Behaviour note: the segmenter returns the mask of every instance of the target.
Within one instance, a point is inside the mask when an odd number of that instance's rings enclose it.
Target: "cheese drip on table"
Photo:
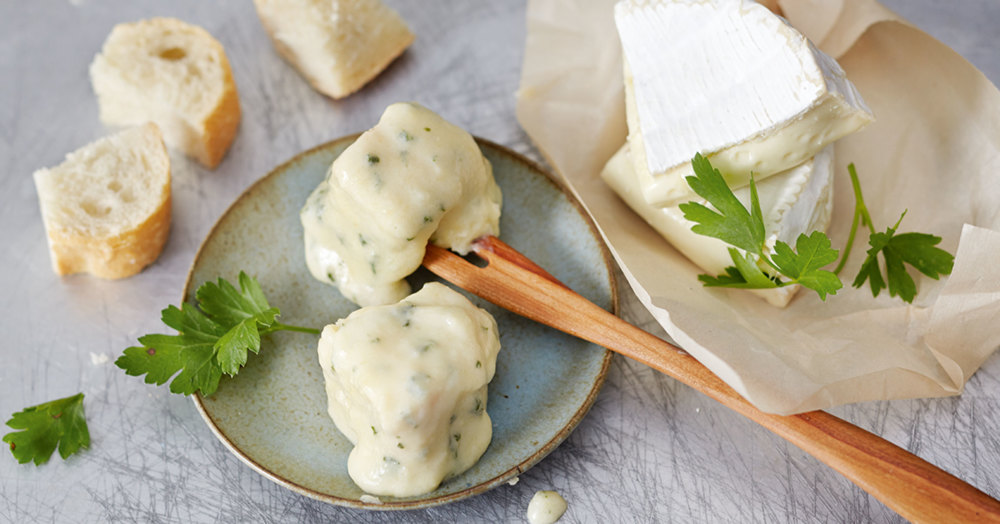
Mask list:
[[[874,119],[871,112],[835,60],[821,52],[800,33],[764,7],[750,0],[624,0],[615,6],[615,18],[623,49],[629,147],[644,199],[651,205],[670,206],[697,198],[684,179],[693,174],[689,160],[698,152],[707,157],[734,189],[748,185],[751,171],[758,182],[802,163],[839,138],[860,130]]]
[[[345,297],[362,306],[397,302],[411,290],[404,278],[418,268],[423,258],[427,242],[465,254],[470,251],[472,241],[483,235],[499,235],[501,193],[493,178],[491,165],[483,156],[471,135],[418,104],[398,103],[388,107],[375,127],[364,133],[333,162],[325,180],[310,195],[300,215],[304,230],[306,262],[314,278],[337,286]]]
[[[768,249],[773,249],[776,241],[780,240],[793,246],[798,235],[818,230],[825,231],[831,218],[833,202],[833,147],[827,147],[807,162],[755,184],[757,188],[765,226],[765,241]],[[694,223],[687,220],[678,206],[659,207],[651,205],[643,198],[641,183],[630,158],[630,149],[627,143],[607,163],[601,175],[604,180],[630,207],[685,256],[711,275],[723,274],[726,267],[734,265],[728,252],[730,246],[721,240],[695,233],[691,229]],[[799,286],[788,286],[773,289],[749,290],[774,305],[784,307],[791,299]],[[750,197],[749,187],[734,190],[735,197],[749,209]],[[711,207],[704,199],[697,195],[691,200]]]
[[[565,500],[558,492],[549,490],[543,490],[535,493],[529,503],[527,511],[527,517],[529,524],[553,524],[560,519],[565,512],[568,506]]]
[[[487,448],[492,436],[491,419],[486,412],[487,384],[494,376],[496,359],[500,346],[495,319],[460,294],[439,283],[430,283],[398,304],[364,307],[323,330],[317,350],[326,383],[329,413],[339,430],[355,445],[348,459],[348,472],[357,485],[370,494],[404,497],[434,491],[443,479],[459,474],[473,465]]]

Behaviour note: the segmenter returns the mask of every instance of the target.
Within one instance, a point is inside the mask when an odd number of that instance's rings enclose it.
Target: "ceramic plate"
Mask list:
[[[436,491],[413,498],[383,498],[378,503],[365,496],[348,475],[347,458],[352,446],[328,417],[322,374],[316,354],[317,336],[283,331],[264,338],[261,350],[235,378],[224,378],[212,398],[194,397],[200,412],[216,436],[243,461],[268,478],[306,496],[340,505],[371,509],[408,509],[452,502],[498,486],[534,465],[567,437],[594,402],[609,365],[610,352],[528,320],[467,294],[475,303],[497,317],[502,347],[486,405],[493,422],[493,441],[478,463],[465,473],[445,481]],[[221,276],[233,282],[241,269],[258,278],[271,305],[281,309],[283,323],[321,328],[357,309],[331,286],[313,279],[305,264],[299,212],[310,192],[323,180],[330,164],[357,136],[341,138],[298,155],[250,187],[219,220],[200,249],[188,277],[185,294],[191,300],[197,285]],[[589,220],[570,196],[535,164],[496,144],[478,140],[503,192],[501,237],[583,295],[610,310],[617,302],[608,255]],[[415,290],[435,277],[422,268],[409,279]]]

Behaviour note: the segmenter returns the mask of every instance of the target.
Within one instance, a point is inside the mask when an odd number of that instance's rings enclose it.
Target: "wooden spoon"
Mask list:
[[[473,250],[489,264],[481,268],[444,249],[429,245],[423,263],[430,271],[468,291],[510,311],[607,348],[658,370],[692,387],[772,431],[836,470],[905,518],[919,522],[1000,522],[1000,502],[965,482],[884,439],[823,411],[815,411],[789,416],[764,413],[753,406],[696,360],[675,346],[622,320],[574,292],[529,259],[495,237],[487,236],[476,240]]]

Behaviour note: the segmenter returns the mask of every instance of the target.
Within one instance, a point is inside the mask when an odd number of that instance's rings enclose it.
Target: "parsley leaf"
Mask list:
[[[819,269],[837,259],[838,251],[831,248],[830,240],[821,232],[799,236],[795,249],[781,241],[776,242],[774,257],[770,257],[766,247],[765,228],[755,182],[750,178],[750,210],[738,200],[719,171],[702,155],[697,154],[691,162],[695,175],[686,179],[693,190],[717,210],[693,201],[679,205],[685,219],[695,222],[692,232],[719,239],[744,252],[731,248],[729,252],[735,266],[726,268],[726,275],[715,277],[700,274],[699,280],[708,287],[731,287],[749,289],[763,289],[798,284],[816,291],[822,299],[840,289],[843,283],[832,272]],[[765,272],[761,265],[789,279],[784,281]]]
[[[898,296],[910,304],[916,295],[916,284],[906,270],[904,263],[908,264],[927,276],[936,280],[942,275],[950,274],[955,257],[942,249],[935,247],[943,239],[933,235],[921,233],[910,233],[896,234],[895,232],[905,213],[894,226],[886,229],[884,233],[877,232],[872,234],[869,241],[870,246],[860,271],[851,285],[861,287],[867,280],[874,298],[883,289],[887,287],[891,296]],[[880,252],[885,262],[886,278],[883,279],[878,259]]]
[[[686,178],[690,187],[719,211],[715,211],[702,204],[693,202],[684,203],[679,206],[686,219],[697,223],[691,228],[695,233],[720,239],[728,244],[757,255],[762,255],[765,239],[765,229],[755,187],[752,185],[751,197],[753,213],[747,210],[730,189],[719,171],[711,166],[710,161],[697,153],[692,162],[695,174]]]
[[[727,287],[747,289],[763,289],[779,287],[782,283],[761,270],[756,257],[747,253],[742,253],[731,247],[729,253],[735,265],[726,268],[727,274],[722,276],[714,277],[707,275],[699,275],[699,280],[703,282],[706,287]]]
[[[12,454],[19,463],[34,462],[36,466],[46,463],[57,448],[61,457],[65,459],[83,448],[89,448],[90,437],[83,409],[83,392],[72,396],[29,407],[13,414],[6,424],[17,431],[5,434],[1,440],[8,443]]]
[[[726,274],[717,276],[713,276],[705,274],[698,275],[698,280],[702,282],[705,287],[717,287],[746,288],[747,280],[734,265],[725,268]]]
[[[910,265],[925,275],[936,280],[942,275],[951,274],[955,257],[946,251],[935,246],[941,242],[941,238],[930,234],[922,233],[909,233],[895,234],[907,211],[903,211],[896,224],[882,232],[876,231],[864,201],[854,163],[847,165],[855,197],[855,213],[846,250],[850,250],[860,221],[871,231],[867,256],[852,284],[855,287],[860,287],[867,281],[874,297],[878,296],[882,289],[888,288],[891,297],[898,296],[907,303],[912,303],[917,291],[915,282],[906,269],[904,263]],[[878,256],[881,253],[885,263],[885,277],[883,277]],[[837,273],[842,268],[847,258],[847,254],[836,269]]]
[[[823,301],[827,294],[834,294],[844,286],[839,278],[832,272],[821,268],[836,261],[838,257],[838,251],[832,248],[830,239],[823,232],[815,231],[808,235],[800,234],[796,241],[795,252],[785,243],[780,241],[776,242],[773,260],[779,271],[784,275],[803,286],[815,290]]]
[[[891,296],[898,296],[910,304],[916,295],[916,284],[905,268],[906,263],[934,280],[951,273],[955,257],[938,247],[941,237],[923,233],[895,234],[905,212],[896,224],[882,232],[876,231],[864,201],[855,167],[851,163],[848,168],[855,194],[855,211],[849,237],[837,267],[832,271],[821,269],[838,260],[838,250],[832,248],[829,236],[819,231],[799,235],[794,248],[778,240],[771,255],[766,248],[764,222],[754,179],[750,178],[750,210],[737,199],[719,171],[699,153],[691,162],[695,175],[686,179],[691,188],[715,209],[696,202],[688,202],[679,206],[686,219],[695,223],[692,232],[719,239],[734,247],[728,250],[734,265],[726,268],[726,274],[718,276],[698,275],[705,286],[756,289],[772,288],[795,284],[812,289],[825,301],[827,294],[834,294],[844,286],[838,276],[846,262],[860,224],[871,230],[868,255],[852,285],[857,288],[868,282],[874,297],[887,288]],[[885,277],[880,266],[879,253],[885,263]]]
[[[276,321],[280,310],[269,305],[257,280],[241,271],[238,279],[239,289],[222,278],[202,284],[196,292],[197,305],[185,302],[180,308],[171,305],[161,312],[163,323],[177,331],[177,335],[149,334],[138,338],[139,346],[129,347],[114,363],[131,376],[145,375],[144,382],[161,386],[173,377],[169,387],[171,392],[188,395],[198,391],[207,396],[215,392],[223,374],[234,376],[247,361],[249,352],[259,353],[262,336],[276,331],[287,330],[319,334],[319,330],[282,324]]]

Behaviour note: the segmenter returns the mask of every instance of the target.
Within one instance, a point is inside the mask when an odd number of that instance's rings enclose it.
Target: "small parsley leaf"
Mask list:
[[[954,256],[942,249],[935,246],[941,242],[943,238],[929,234],[909,232],[896,235],[891,239],[889,248],[897,252],[902,260],[930,278],[937,280],[940,276],[950,274],[954,264]]]
[[[722,275],[714,276],[703,274],[698,275],[698,280],[702,282],[705,287],[728,287],[735,288],[746,287],[747,281],[735,266],[730,266],[725,268],[726,274]]]
[[[844,286],[839,278],[832,272],[821,268],[836,261],[838,257],[838,250],[832,249],[830,239],[823,232],[815,231],[808,235],[800,234],[796,241],[795,252],[787,244],[780,241],[776,242],[773,260],[779,271],[794,282],[817,292],[821,300],[825,300],[827,294],[834,294]]]
[[[728,249],[735,266],[726,267],[727,275],[718,277],[711,277],[707,275],[702,275],[698,278],[708,287],[729,287],[747,289],[763,289],[779,287],[780,283],[768,275],[758,266],[756,256],[746,253],[742,253],[732,247]]]
[[[709,161],[698,153],[691,162],[696,175],[685,178],[691,188],[719,211],[715,211],[702,204],[693,202],[681,204],[679,208],[684,214],[684,218],[697,224],[691,228],[695,233],[720,239],[730,245],[758,255],[762,253],[765,240],[764,226],[758,201],[753,207],[756,212],[750,213],[731,191],[720,172],[712,167]],[[755,189],[751,196],[755,203],[757,197]]]
[[[893,228],[888,228],[885,233],[876,232],[871,234],[869,240],[870,248],[867,252],[867,256],[861,267],[859,272],[852,284],[855,287],[860,287],[868,280],[874,298],[878,295],[883,289],[887,287],[882,275],[877,255],[887,246],[892,236],[893,232]]]
[[[254,319],[264,326],[270,326],[273,322],[278,313],[278,309],[269,306],[259,284],[256,280],[241,272],[238,278],[240,286],[240,291],[226,280],[219,278],[217,284],[208,282],[199,287],[196,293],[196,297],[199,302],[199,308],[215,321],[224,324],[234,324],[249,319]]]
[[[19,463],[34,462],[36,466],[46,463],[57,448],[63,460],[82,449],[89,448],[90,436],[83,409],[83,392],[78,394],[26,408],[13,414],[6,424],[17,431],[5,434],[1,440],[8,443],[12,454]]]
[[[215,392],[223,374],[234,376],[247,361],[249,352],[259,353],[262,335],[281,330],[288,330],[319,334],[318,330],[280,324],[276,320],[280,310],[269,305],[257,280],[241,272],[238,279],[239,289],[222,278],[202,284],[195,293],[197,304],[185,303],[179,308],[171,305],[161,312],[163,323],[177,331],[177,335],[150,334],[138,338],[139,346],[129,347],[114,363],[132,377],[145,375],[144,381],[149,384],[161,385],[170,380],[170,392],[189,395],[198,391],[207,396]]]
[[[906,270],[904,263],[908,264],[927,276],[935,280],[950,273],[953,267],[954,257],[949,253],[935,246],[941,242],[941,238],[933,235],[921,233],[895,233],[905,213],[895,225],[884,232],[873,233],[869,240],[870,247],[865,260],[852,285],[859,288],[867,281],[874,297],[887,286],[890,296],[898,296],[906,302],[911,302],[916,294],[916,284]],[[879,253],[884,258],[886,274],[883,280],[878,258]]]

